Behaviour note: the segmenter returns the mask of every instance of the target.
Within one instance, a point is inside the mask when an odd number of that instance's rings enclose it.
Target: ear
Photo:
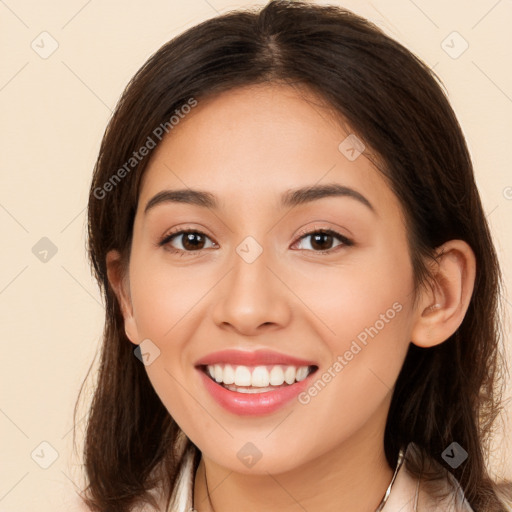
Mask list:
[[[121,254],[116,250],[112,250],[107,253],[106,259],[107,275],[110,284],[116,296],[123,315],[125,331],[128,338],[131,342],[137,345],[139,344],[138,330],[133,313],[133,308],[131,300],[128,275],[127,271],[123,270],[121,262]]]
[[[476,259],[470,246],[462,240],[450,240],[438,248],[436,262],[433,269],[434,279],[431,287],[424,287],[418,300],[411,337],[411,341],[416,345],[425,348],[437,345],[445,341],[456,332],[463,320],[470,302],[474,286],[476,271]]]

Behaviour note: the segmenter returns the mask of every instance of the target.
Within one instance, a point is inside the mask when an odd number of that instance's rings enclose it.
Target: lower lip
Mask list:
[[[205,372],[198,368],[200,374],[205,386],[216,402],[230,412],[244,416],[269,414],[279,409],[295,398],[299,394],[309,385],[310,377],[314,374],[309,374],[307,378],[294,384],[278,388],[274,391],[269,391],[261,393],[240,393],[226,389],[206,375]]]

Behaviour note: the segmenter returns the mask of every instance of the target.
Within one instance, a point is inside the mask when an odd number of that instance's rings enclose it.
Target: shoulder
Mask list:
[[[382,512],[414,512],[418,511],[425,512],[474,512],[470,505],[465,498],[461,487],[451,473],[441,466],[437,467],[443,478],[433,481],[418,478],[409,471],[405,462],[401,467],[393,484],[389,498]],[[416,448],[411,442],[406,451],[406,457]]]
[[[418,509],[427,512],[474,512],[464,495],[464,492],[457,481],[450,472],[443,468],[444,475],[444,479],[434,482],[428,482],[424,481],[420,482],[418,497]]]

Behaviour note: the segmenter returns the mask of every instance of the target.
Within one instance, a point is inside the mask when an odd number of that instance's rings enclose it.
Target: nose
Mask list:
[[[217,287],[213,312],[213,320],[217,326],[225,330],[231,330],[246,336],[255,336],[267,330],[276,330],[287,326],[291,319],[291,302],[293,295],[285,284],[285,276],[280,275],[279,265],[274,265],[275,259],[269,257],[265,249],[254,261],[235,253],[231,270]]]

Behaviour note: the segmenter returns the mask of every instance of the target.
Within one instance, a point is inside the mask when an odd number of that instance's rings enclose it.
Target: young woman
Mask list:
[[[475,182],[470,157],[458,122],[432,72],[416,57],[369,22],[341,8],[275,0],[260,10],[232,12],[206,21],[167,43],[147,61],[126,88],[106,131],[93,177],[89,205],[89,251],[95,275],[106,296],[106,318],[101,362],[85,438],[85,468],[89,484],[84,497],[90,511],[127,511],[148,503],[153,509],[177,512],[276,511],[452,511],[503,512],[507,509],[506,489],[492,482],[486,467],[489,436],[500,406],[499,266]]]

